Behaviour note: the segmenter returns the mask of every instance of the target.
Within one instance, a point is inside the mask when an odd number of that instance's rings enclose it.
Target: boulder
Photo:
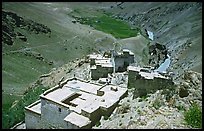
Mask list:
[[[186,97],[189,95],[188,90],[182,87],[179,89],[179,95],[181,98]]]

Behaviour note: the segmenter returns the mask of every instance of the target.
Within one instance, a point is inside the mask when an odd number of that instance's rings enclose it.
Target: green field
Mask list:
[[[132,28],[125,22],[121,20],[113,18],[111,16],[104,14],[104,15],[96,17],[92,17],[78,18],[81,24],[86,24],[91,26],[98,30],[102,31],[106,33],[111,34],[116,38],[121,39],[132,37],[133,37],[137,36],[140,31],[139,28],[130,29]]]

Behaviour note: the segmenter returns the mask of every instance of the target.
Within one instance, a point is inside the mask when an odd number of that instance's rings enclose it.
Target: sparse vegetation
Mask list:
[[[2,109],[3,113],[2,114],[2,126],[4,129],[9,128],[10,128],[16,124],[24,120],[25,115],[24,112],[24,107],[29,105],[30,104],[34,102],[38,99],[39,99],[39,95],[43,93],[46,89],[49,89],[47,88],[42,86],[38,86],[33,89],[30,88],[27,94],[18,101],[17,101],[15,105],[11,105],[13,106],[9,109],[7,110]]]
[[[142,98],[141,97],[138,101],[138,102],[142,102]]]
[[[189,110],[184,113],[185,120],[187,123],[188,124],[195,128],[202,128],[202,112],[200,108],[197,104],[192,104],[192,105]]]
[[[160,101],[158,98],[153,102],[153,106],[155,109],[159,109],[162,105],[161,99]]]
[[[127,113],[130,108],[130,104],[128,103],[124,103],[122,104],[120,109],[122,110],[120,111],[122,114]]]
[[[185,107],[182,105],[178,105],[177,108],[179,111],[185,111]]]
[[[99,122],[98,120],[95,125],[96,125],[96,127],[100,126],[101,124],[100,120]]]
[[[144,95],[143,97],[142,95],[139,101],[140,102],[146,100],[147,100],[148,95]]]
[[[28,87],[29,84],[35,81],[35,79],[37,79],[41,73],[45,73],[49,71],[50,67],[51,69],[53,67],[44,62],[39,61],[34,58],[30,56],[25,56],[24,54],[20,53],[14,53],[16,54],[11,54],[3,56],[4,61],[2,67],[2,89],[5,91],[1,94],[3,95],[2,101],[2,105],[3,115],[5,112],[3,111],[8,111],[14,101],[19,101],[24,94],[24,93]]]
[[[104,120],[108,120],[109,116],[105,115],[104,118]]]

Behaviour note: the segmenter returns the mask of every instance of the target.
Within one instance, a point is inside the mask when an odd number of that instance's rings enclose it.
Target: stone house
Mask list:
[[[98,80],[100,78],[107,78],[108,77],[108,73],[113,73],[113,65],[111,64],[97,64],[91,67],[91,78],[94,80]]]
[[[106,84],[102,85],[89,83],[89,82],[74,78],[63,81],[61,85],[56,86],[46,91],[40,95],[40,98],[41,99],[26,107],[25,108],[25,118],[26,128],[29,129],[73,129],[90,128],[95,125],[98,120],[100,120],[101,116],[109,116],[115,108],[120,100],[127,95],[127,89],[112,85]]]
[[[134,52],[133,54],[130,50],[126,49],[123,49],[122,53],[115,53],[114,57],[115,67],[115,71],[118,72],[122,72],[126,71],[128,66],[132,63],[134,63]]]
[[[91,74],[91,78],[94,80],[98,80],[99,78],[103,78],[108,76],[108,73],[121,72],[126,71],[128,66],[132,63],[134,63],[134,55],[130,50],[124,49],[123,50],[123,51],[118,53],[113,50],[109,51],[111,52],[111,56],[110,58],[106,56],[103,57],[102,55],[96,54],[98,55],[94,54],[89,56],[90,58]]]
[[[129,66],[128,69],[128,88],[135,88],[135,93],[136,97],[140,96],[144,96],[148,94],[149,93],[153,93],[158,90],[160,89],[164,89],[173,87],[174,84],[171,78],[166,75],[166,76],[163,75],[156,71],[154,71],[149,68],[144,68],[132,66]]]

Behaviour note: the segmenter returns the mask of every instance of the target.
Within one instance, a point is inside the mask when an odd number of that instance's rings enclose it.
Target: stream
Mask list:
[[[147,30],[148,37],[152,40],[153,40],[153,32]]]
[[[160,67],[155,70],[156,71],[163,73],[166,73],[167,68],[170,66],[171,59],[170,61],[170,57],[167,53],[167,57],[169,57],[159,66]]]

